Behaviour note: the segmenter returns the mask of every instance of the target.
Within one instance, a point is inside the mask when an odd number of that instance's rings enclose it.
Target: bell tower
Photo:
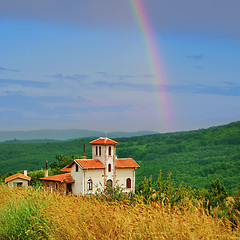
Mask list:
[[[101,137],[89,143],[92,145],[92,159],[98,160],[102,162],[103,163],[105,167],[104,174],[104,182],[105,184],[109,184],[111,186],[115,186],[116,171],[115,167],[115,163],[117,158],[116,153],[116,145],[119,143],[115,141],[106,137],[105,139]]]

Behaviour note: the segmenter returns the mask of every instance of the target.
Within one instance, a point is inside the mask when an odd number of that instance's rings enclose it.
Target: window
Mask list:
[[[111,164],[108,164],[108,172],[111,172]]]
[[[101,146],[99,146],[99,156],[101,156]]]
[[[22,186],[22,182],[17,182],[17,186],[19,187]]]
[[[76,164],[76,172],[80,171],[79,170],[78,164]]]
[[[93,186],[93,183],[91,179],[90,178],[87,182],[87,190],[92,190]]]
[[[129,178],[127,178],[126,183],[126,188],[131,188],[131,179]]]
[[[56,181],[55,185],[55,189],[58,190],[58,183]]]
[[[96,157],[98,154],[98,147],[96,145]]]
[[[109,151],[109,156],[111,156],[111,146],[109,146],[109,150],[108,153]]]

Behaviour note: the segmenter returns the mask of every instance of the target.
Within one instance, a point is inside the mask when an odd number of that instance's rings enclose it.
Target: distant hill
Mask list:
[[[66,140],[79,138],[94,137],[105,137],[106,133],[98,131],[87,130],[77,129],[65,129],[61,130],[53,129],[44,129],[46,130],[42,130],[20,131],[0,131],[0,141],[17,140],[24,140],[41,139],[62,140]],[[114,138],[123,137],[128,137],[145,135],[150,134],[154,134],[157,132],[149,131],[139,131],[135,132],[113,132],[107,133],[108,137]]]
[[[176,185],[181,184],[196,188],[208,187],[209,183],[217,178],[223,183],[230,192],[236,188],[240,189],[240,120],[226,125],[190,131],[139,136],[119,138],[113,138],[119,143],[117,146],[117,154],[119,158],[124,157],[132,157],[142,167],[136,170],[136,183],[144,176],[149,177],[151,176],[155,182],[161,169],[162,172],[162,179],[166,179],[168,174],[172,172],[172,178]],[[29,171],[44,168],[46,159],[50,163],[56,161],[55,154],[70,155],[72,154],[80,156],[82,155],[83,144],[86,144],[86,156],[91,159],[91,147],[88,143],[96,137],[87,138],[62,141],[45,140],[41,142],[40,140],[16,141],[8,141],[0,143],[0,174],[4,174],[8,172],[13,172],[26,169]]]

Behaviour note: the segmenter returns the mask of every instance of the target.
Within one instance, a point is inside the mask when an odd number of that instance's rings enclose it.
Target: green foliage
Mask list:
[[[166,204],[177,205],[185,205],[185,201],[191,199],[193,195],[192,190],[182,186],[181,184],[177,187],[175,187],[175,185],[173,181],[172,180],[172,174],[168,174],[168,178],[166,180],[162,180],[161,175],[162,177],[162,174],[160,170],[159,176],[156,183],[158,198],[158,199]]]
[[[237,188],[236,191],[233,196],[234,196],[234,209],[240,212],[240,192]]]
[[[202,189],[200,190],[187,188],[181,185],[176,187],[171,178],[171,174],[168,174],[168,178],[163,181],[161,177],[162,175],[160,170],[159,176],[155,184],[156,190],[152,187],[153,185],[151,176],[148,180],[145,176],[138,184],[136,194],[143,198],[139,199],[145,203],[160,201],[163,205],[168,206],[172,208],[177,207],[184,207],[191,208],[192,206],[199,207],[208,215],[217,216],[227,222],[230,220],[230,226],[234,228],[239,226],[240,212],[239,210],[240,206],[240,196],[239,191],[236,191],[234,195],[234,201],[232,202],[227,199],[227,192],[225,187],[221,183],[219,179],[216,179],[209,184],[209,189]],[[135,201],[140,198],[134,197]]]
[[[33,171],[29,172],[28,175],[29,176],[31,177],[31,180],[29,184],[32,186],[34,186],[38,187],[43,186],[43,182],[40,180],[38,179],[44,177],[44,170],[40,169],[42,170]]]
[[[145,199],[147,201],[151,195],[153,191],[152,177],[150,175],[150,178],[148,178],[144,177],[139,183],[136,188],[136,193],[139,195],[143,196]]]
[[[57,141],[43,140],[40,142],[34,140],[25,142],[26,141],[18,141],[0,142],[0,166],[1,164],[0,174],[5,174],[9,172],[15,173],[18,171],[26,169],[29,171],[39,170],[45,168],[45,164],[46,160],[50,164],[56,161],[56,155],[71,156],[73,152],[76,153],[81,153],[78,155],[81,155],[83,147],[83,144],[86,144],[86,152],[87,156],[91,156],[91,148],[89,145],[89,143],[92,139],[85,138],[87,139],[80,139],[68,141]]]
[[[226,188],[221,184],[219,179],[217,177],[217,179],[213,181],[210,183],[209,192],[208,196],[207,196],[209,200],[209,205],[214,206],[212,207],[217,207],[218,205],[222,207],[223,206],[225,206],[225,203],[228,195],[227,194]]]
[[[36,187],[42,187],[43,185],[43,181],[38,178],[40,178],[44,177],[45,173],[45,170],[41,169],[42,170],[39,170],[28,172],[28,176],[32,177],[31,178],[31,180],[29,184],[30,185]],[[49,169],[48,173],[50,177],[51,176],[54,175],[59,174],[59,171],[56,169]]]
[[[76,157],[73,153],[69,156],[65,156],[60,154],[57,154],[55,158],[57,159],[58,163],[54,162],[51,164],[51,168],[54,168],[61,169],[68,165],[70,163],[75,159],[79,159],[80,157],[76,155]]]
[[[97,199],[101,201],[110,201],[108,202],[116,201],[120,201],[131,200],[131,203],[136,202],[133,200],[137,197],[136,196],[133,192],[131,192],[128,194],[127,194],[123,192],[124,188],[121,186],[120,187],[117,183],[115,187],[111,187],[110,184],[106,184],[103,189],[103,191],[102,188],[97,189],[99,190],[94,194],[89,194],[85,195],[88,197],[89,196],[94,199],[96,198]]]
[[[152,181],[156,182],[158,178],[159,169],[162,169],[162,181],[167,180],[168,173],[172,173],[171,181],[177,186],[181,184],[197,189],[207,188],[210,182],[218,178],[226,188],[229,194],[232,194],[236,188],[239,188],[240,176],[240,122],[235,122],[228,125],[193,131],[159,134],[136,137],[114,139],[119,142],[117,149],[118,158],[131,157],[142,167],[136,171],[136,184],[145,176],[149,179],[152,175]],[[0,174],[13,173],[20,170],[26,169],[30,171],[44,168],[46,159],[51,164],[51,168],[57,172],[73,159],[64,159],[60,157],[57,163],[55,156],[69,156],[73,153],[77,155],[81,155],[82,146],[86,143],[86,156],[91,159],[91,147],[87,144],[93,139],[77,139],[79,140],[52,142],[34,142],[36,143],[18,141],[6,143],[7,142],[0,143]]]

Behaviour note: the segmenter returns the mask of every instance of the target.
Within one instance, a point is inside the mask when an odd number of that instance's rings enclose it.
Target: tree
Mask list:
[[[28,176],[32,177],[31,178],[30,185],[35,186],[42,186],[43,184],[43,183],[39,178],[45,177],[44,176],[44,170],[38,170],[36,171],[32,171],[28,173]]]
[[[218,179],[214,180],[210,183],[209,190],[207,198],[209,201],[209,206],[216,207],[218,206],[223,207],[225,206],[226,200],[228,195],[226,190],[225,186],[221,184],[220,180],[217,178]]]
[[[140,181],[136,189],[136,193],[139,195],[141,195],[147,200],[150,196],[153,191],[152,184],[152,177],[151,175],[149,179],[148,179],[145,177]]]
[[[80,157],[76,155],[74,155],[73,152],[70,156],[66,156],[59,154],[58,154],[54,157],[57,159],[58,163],[57,162],[53,162],[50,166],[52,169],[55,168],[57,169],[58,167],[59,170],[63,168],[73,161],[75,159],[79,159]]]
[[[158,179],[156,183],[158,194],[158,199],[162,201],[164,198],[164,202],[166,203],[170,203],[172,205],[181,204],[185,204],[183,200],[187,197],[191,198],[190,190],[186,188],[181,185],[179,187],[175,187],[173,182],[171,178],[171,173],[169,174],[167,180],[162,181],[161,176],[161,171],[160,171]]]

